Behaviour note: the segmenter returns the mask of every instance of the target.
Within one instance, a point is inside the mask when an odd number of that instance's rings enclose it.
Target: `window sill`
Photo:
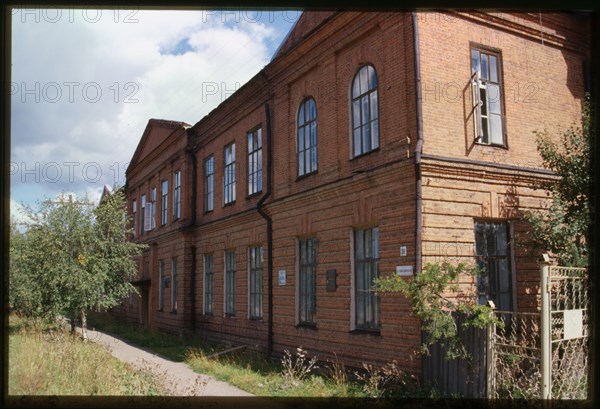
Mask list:
[[[306,173],[302,175],[296,176],[298,177],[294,180],[297,182],[300,181],[304,179],[306,179],[311,176],[318,174],[318,169],[316,170],[309,172],[311,173]]]
[[[205,210],[203,213],[204,215],[205,213],[205,215],[213,212],[215,210],[213,209],[209,210]]]
[[[226,203],[223,206],[224,208],[229,206],[233,206],[235,203],[235,199],[234,201]]]
[[[165,311],[161,308],[162,309],[158,309],[157,312],[163,312]]]
[[[250,321],[257,322],[261,322],[263,321],[263,317],[249,317],[248,320]]]
[[[372,329],[374,330],[366,329],[355,329],[350,331],[350,334],[359,334],[375,336],[381,336],[381,334],[380,329]]]
[[[493,148],[497,148],[501,149],[508,150],[508,146],[505,144],[499,144],[485,143],[474,141],[474,144],[480,146]]]
[[[259,191],[258,191],[254,193],[247,195],[246,198],[248,200],[252,199],[252,198],[260,196],[262,194],[262,190],[261,190]]]
[[[171,313],[169,314],[175,314],[176,315],[177,314],[177,310],[173,310],[169,312]]]
[[[236,317],[236,315],[234,314],[225,314],[225,318],[230,318],[235,319]]]
[[[317,324],[304,323],[300,323],[295,326],[297,329],[301,329],[316,330],[314,331],[318,330]]]
[[[361,153],[361,154],[354,156],[350,159],[351,162],[359,159],[375,152],[381,151],[380,150],[380,146],[369,151]]]

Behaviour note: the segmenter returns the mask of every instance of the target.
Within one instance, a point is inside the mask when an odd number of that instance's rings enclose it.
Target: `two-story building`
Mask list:
[[[400,295],[380,296],[370,290],[372,278],[391,274],[416,275],[426,262],[477,261],[488,273],[476,283],[482,303],[491,298],[500,310],[536,310],[539,287],[537,254],[531,253],[522,211],[544,207],[546,194],[531,187],[532,182],[554,177],[542,164],[535,147],[535,131],[547,130],[555,135],[578,121],[585,92],[589,57],[588,21],[586,15],[559,13],[444,12],[304,12],[269,64],[240,89],[192,127],[182,122],[150,120],[127,171],[127,189],[135,241],[149,243],[149,249],[139,260],[140,274],[131,280],[141,288],[141,299],[125,300],[119,311],[131,319],[165,331],[195,333],[214,340],[251,345],[277,354],[301,346],[325,360],[334,354],[347,365],[359,366],[362,361],[383,363],[395,360],[404,368],[419,373],[421,364],[414,354],[421,341],[419,322],[411,315],[409,301]]]

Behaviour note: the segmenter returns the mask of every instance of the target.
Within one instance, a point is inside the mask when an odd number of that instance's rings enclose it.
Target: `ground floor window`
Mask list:
[[[236,312],[236,263],[235,252],[226,252],[225,255],[225,308],[224,308],[226,316],[235,316]]]
[[[249,250],[249,319],[259,319],[263,317],[262,302],[263,289],[262,283],[263,249],[262,247],[250,247]]]
[[[480,304],[484,304],[489,300],[493,301],[498,311],[511,311],[513,307],[512,302],[512,278],[510,262],[509,233],[509,227],[507,223],[497,222],[475,222],[475,244],[477,265],[482,271],[477,280],[478,299]]]
[[[209,315],[213,314],[214,292],[214,259],[212,254],[205,254],[204,257],[204,314]]]
[[[316,239],[312,238],[311,239],[299,240],[299,272],[298,295],[298,323],[302,325],[316,325]]]
[[[373,279],[379,276],[379,229],[375,227],[367,229],[358,229],[354,231],[354,320],[356,329],[371,330],[380,330],[380,302],[378,294],[371,290]]]

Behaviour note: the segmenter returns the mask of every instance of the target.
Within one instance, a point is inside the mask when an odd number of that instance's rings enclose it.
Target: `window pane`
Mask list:
[[[261,148],[262,146],[262,128],[258,128],[257,132],[256,130],[257,136],[256,138],[257,142],[257,148]]]
[[[493,56],[490,55],[489,59],[490,67],[490,80],[494,82],[498,82],[497,67],[497,57]]]
[[[368,124],[363,125],[362,129],[363,133],[363,152],[367,152],[371,150],[372,149],[371,144],[371,139],[370,124],[366,123]]]
[[[500,292],[508,292],[510,287],[509,277],[508,260],[506,259],[500,259],[499,262],[499,272],[498,270],[499,278]]]
[[[376,149],[379,145],[379,139],[378,124],[378,120],[375,120],[371,122],[371,141],[372,149]]]
[[[500,89],[498,85],[489,83],[487,86],[487,94],[489,105],[489,112],[499,114],[501,113],[501,100]]]
[[[471,52],[472,68],[472,74],[479,71],[480,67],[479,64],[479,51],[475,50],[472,50]]]
[[[311,98],[309,101],[309,105],[308,118],[309,120],[313,120],[316,119],[316,104],[314,100],[314,99]]]
[[[487,55],[482,53],[481,56],[481,78],[485,80],[489,79],[488,70],[488,57]]]
[[[356,230],[355,235],[355,248],[356,258],[360,259],[364,258],[364,254],[363,250],[364,246],[364,230]]]
[[[368,94],[366,95],[361,98],[361,112],[363,116],[362,118],[363,124],[370,121],[369,99],[369,98]]]
[[[373,258],[379,258],[379,229],[377,228],[373,228],[372,231],[372,250]]]
[[[361,100],[357,99],[353,101],[353,128],[355,129],[359,127],[360,127],[361,122],[360,105],[360,101]]]
[[[352,97],[355,98],[359,96],[360,94],[360,86],[359,75],[356,75],[353,82]]]
[[[370,95],[370,119],[374,119],[378,118],[378,95],[377,91],[373,91]]]
[[[316,147],[317,143],[317,126],[316,122],[312,122],[310,126],[311,140],[311,146]]]
[[[312,162],[311,171],[313,171],[317,169],[317,151],[316,146],[315,146],[311,148],[311,156]]]
[[[300,152],[304,150],[305,149],[304,140],[304,132],[305,128],[304,127],[300,127],[298,130],[298,151]]]
[[[501,116],[496,114],[491,114],[489,118],[491,135],[490,142],[494,144],[503,144],[503,138],[502,123]]]
[[[375,69],[371,66],[368,66],[369,78],[369,88],[370,90],[376,88],[378,84],[377,77]]]
[[[368,71],[367,66],[364,66],[364,67],[360,69],[359,75],[360,79],[360,93],[361,95],[367,92],[368,90]]]
[[[304,159],[304,152],[302,151],[298,153],[298,173],[299,175],[303,175],[305,174]]]

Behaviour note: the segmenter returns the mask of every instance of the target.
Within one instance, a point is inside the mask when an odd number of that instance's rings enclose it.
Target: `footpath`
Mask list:
[[[98,331],[88,329],[88,339],[107,348],[115,357],[137,368],[148,370],[154,374],[155,378],[168,392],[170,396],[209,396],[232,397],[255,396],[227,383],[218,380],[210,376],[196,373],[185,363],[171,361],[127,343],[111,335]]]

